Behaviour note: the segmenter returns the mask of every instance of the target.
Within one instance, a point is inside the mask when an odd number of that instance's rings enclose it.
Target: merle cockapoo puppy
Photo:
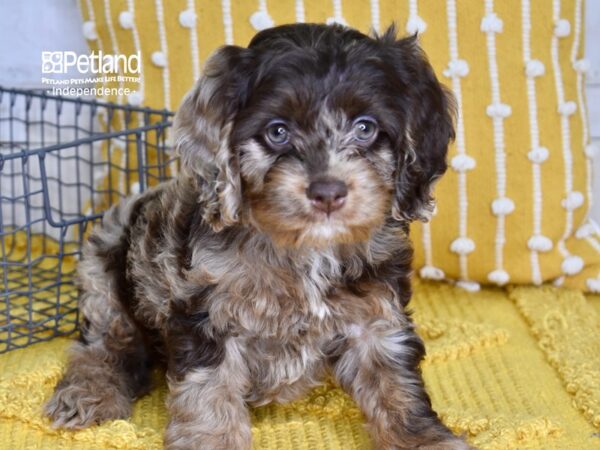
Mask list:
[[[126,200],[109,210],[86,244],[80,267],[82,325],[80,342],[74,344],[66,372],[45,410],[57,427],[77,428],[130,415],[132,401],[149,391],[151,366],[164,363],[167,369],[169,422],[164,442],[168,449],[250,449],[251,427],[248,406],[293,400],[331,374],[361,407],[376,449],[466,449],[470,446],[450,432],[434,413],[418,367],[425,350],[405,309],[411,296],[410,277],[412,251],[407,232],[410,221],[427,218],[433,208],[432,185],[445,171],[447,146],[453,136],[452,99],[436,78],[415,37],[397,40],[394,28],[374,39],[350,28],[297,23],[260,31],[247,47],[224,46],[206,62],[205,73],[185,99],[175,119],[175,138],[183,172],[175,179]]]

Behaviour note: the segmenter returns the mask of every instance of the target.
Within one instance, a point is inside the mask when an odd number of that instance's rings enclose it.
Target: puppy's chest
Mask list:
[[[304,260],[292,261],[282,264],[261,265],[260,260],[251,264],[249,260],[241,260],[232,270],[223,272],[214,285],[215,289],[209,304],[210,315],[214,325],[226,327],[228,331],[246,336],[267,338],[296,336],[300,338],[317,330],[331,329],[335,318],[328,300],[328,295],[334,285],[340,282],[340,264],[332,255],[309,255]]]
[[[246,340],[245,351],[246,362],[252,387],[245,400],[256,406],[274,401],[281,402],[290,401],[305,393],[307,389],[318,384],[324,373],[325,362],[323,350],[325,346],[326,337],[312,335],[299,337],[290,336],[284,342],[277,338],[256,338]]]

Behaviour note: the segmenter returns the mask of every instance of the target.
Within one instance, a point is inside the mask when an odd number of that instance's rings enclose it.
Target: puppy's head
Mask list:
[[[268,234],[281,245],[316,246],[364,241],[390,217],[400,221],[425,220],[433,208],[432,183],[445,172],[448,141],[453,137],[451,98],[438,81],[414,37],[397,40],[393,26],[382,37],[372,38],[352,29],[336,26],[297,24],[268,29],[256,35],[247,48],[223,46],[207,62],[203,76],[185,99],[176,117],[176,142],[185,172],[199,181],[205,207],[204,218],[216,231],[241,221]]]

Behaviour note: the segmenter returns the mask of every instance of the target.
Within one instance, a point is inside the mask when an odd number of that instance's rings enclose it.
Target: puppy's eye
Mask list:
[[[286,145],[289,141],[289,136],[290,132],[286,124],[282,122],[272,122],[267,128],[266,133],[266,138],[272,145],[276,147],[280,147]]]
[[[370,117],[362,116],[355,120],[353,126],[353,130],[354,136],[356,140],[362,143],[369,143],[373,141],[377,135],[378,131],[378,127],[376,121]]]

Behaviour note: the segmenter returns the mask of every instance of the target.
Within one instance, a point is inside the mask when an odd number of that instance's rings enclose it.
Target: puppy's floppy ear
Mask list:
[[[200,201],[204,207],[203,218],[216,231],[237,222],[241,205],[241,184],[238,167],[238,159],[230,146],[230,137],[235,117],[248,94],[250,59],[250,50],[235,46],[224,46],[216,51],[206,62],[203,74],[194,87],[186,96],[176,115],[174,122],[175,146],[180,157],[183,173],[194,178],[200,190]]]
[[[453,96],[437,79],[434,72],[425,55],[419,46],[416,35],[396,41],[396,33],[393,25],[380,39],[393,53],[392,59],[396,73],[402,80],[403,90],[398,94],[404,97],[406,104],[405,110],[406,118],[404,134],[396,142],[399,158],[397,163],[395,192],[391,215],[398,220],[429,220],[435,206],[431,191],[435,182],[447,169],[446,158],[449,143],[454,137],[454,119],[455,109]]]

